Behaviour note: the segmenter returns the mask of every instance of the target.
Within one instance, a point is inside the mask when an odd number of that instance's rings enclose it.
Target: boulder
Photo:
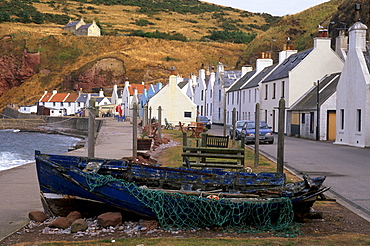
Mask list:
[[[29,219],[37,222],[42,222],[49,218],[48,217],[47,215],[40,211],[33,211],[29,212]]]
[[[120,212],[108,212],[103,214],[102,214],[97,217],[97,223],[101,226],[103,227],[114,226],[114,227],[122,223],[122,216]]]
[[[66,216],[67,220],[69,220],[71,223],[78,219],[79,219],[83,218],[81,213],[77,211],[72,211],[74,212],[70,212],[67,216],[67,218]]]
[[[83,219],[78,219],[74,221],[71,226],[71,232],[74,233],[78,232],[79,231],[86,231],[88,228],[87,222]]]
[[[71,221],[69,220],[65,217],[59,217],[50,224],[49,227],[56,228],[65,229],[71,226]]]

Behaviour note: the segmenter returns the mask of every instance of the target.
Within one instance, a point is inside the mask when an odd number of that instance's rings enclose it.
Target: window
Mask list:
[[[281,90],[281,97],[284,98],[285,98],[285,81],[282,81]]]
[[[305,124],[305,113],[302,113],[301,116],[301,123],[304,124]]]
[[[62,101],[60,104],[60,105],[62,108],[64,104],[63,103]]]
[[[220,84],[220,78],[218,78],[218,84]]]
[[[356,123],[357,127],[357,131],[360,132],[361,132],[361,109],[357,109],[357,125]]]
[[[344,130],[344,109],[340,109],[340,129],[343,130]]]
[[[221,108],[218,108],[218,119],[221,119]]]
[[[68,106],[71,107],[71,102],[68,102]]]
[[[202,90],[201,93],[201,100],[203,100],[203,96],[204,90]]]
[[[313,133],[314,131],[314,112],[310,112],[310,133]]]
[[[210,90],[210,98],[212,98],[212,94],[213,94],[212,90]]]
[[[265,110],[265,122],[267,122],[267,110]]]
[[[246,96],[246,93],[244,89],[243,94],[243,103],[247,102],[246,101],[246,97],[245,99]]]
[[[251,102],[251,90],[249,90],[248,93],[249,94],[248,96],[249,98],[248,99],[250,104]]]
[[[276,83],[273,83],[273,92],[272,99],[275,99],[276,97]]]
[[[232,93],[232,105],[234,105],[234,92],[230,92]]]
[[[268,98],[268,84],[266,84],[265,87],[265,100],[269,99]]]
[[[56,106],[56,102],[53,102],[53,106]]]
[[[184,112],[184,117],[187,118],[191,118],[191,112]]]
[[[221,90],[219,90],[218,93],[218,100],[220,103],[221,99]]]

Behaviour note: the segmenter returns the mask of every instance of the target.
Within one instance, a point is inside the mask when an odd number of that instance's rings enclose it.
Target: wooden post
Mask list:
[[[258,103],[256,103],[255,108],[255,143],[254,160],[254,166],[255,168],[258,167],[259,163],[259,147],[260,129],[260,104]]]
[[[158,139],[161,140],[161,127],[162,123],[161,125],[162,113],[162,108],[160,105],[158,108]]]
[[[143,119],[142,123],[143,129],[146,125],[147,127],[148,121],[148,109],[147,105],[144,105],[143,108]]]
[[[281,98],[279,101],[279,106],[278,111],[279,109],[278,126],[278,137],[277,156],[277,172],[279,173],[283,173],[284,165],[284,137],[285,113],[285,102],[284,98]]]
[[[136,158],[137,156],[137,139],[138,125],[137,121],[138,113],[137,115],[138,108],[137,110],[137,105],[135,102],[133,105],[133,116],[132,114],[133,128],[133,158]]]
[[[232,115],[232,128],[233,126],[232,138],[233,148],[235,144],[236,130],[236,108],[233,108]]]
[[[88,113],[88,129],[89,127],[88,134],[88,157],[91,158],[95,157],[95,117],[89,108]]]
[[[183,147],[186,147],[188,145],[187,140],[187,133],[185,132],[183,132]]]

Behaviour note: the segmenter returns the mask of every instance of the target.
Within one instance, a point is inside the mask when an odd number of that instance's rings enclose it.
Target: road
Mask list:
[[[324,184],[331,187],[328,195],[369,221],[370,221],[370,148],[357,148],[346,146],[335,145],[331,142],[320,142],[292,137],[284,137],[284,166],[296,174],[305,173],[312,177],[321,176],[327,176]],[[260,153],[275,161],[277,156],[277,135],[275,135],[275,143],[271,145],[267,144],[260,144]],[[212,125],[211,134],[222,135],[223,131],[223,126]]]

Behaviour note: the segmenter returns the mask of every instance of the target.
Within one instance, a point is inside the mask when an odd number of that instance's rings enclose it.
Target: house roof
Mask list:
[[[248,72],[236,82],[230,87],[229,86],[228,92],[235,91],[239,90],[256,72],[256,70]]]
[[[227,70],[225,71],[224,72],[223,80],[224,82],[224,86],[227,88],[231,86],[235,81],[241,77],[242,72],[240,71]]]
[[[367,66],[369,72],[370,74],[370,44],[367,44],[366,46],[366,50],[364,52],[364,56]]]
[[[66,27],[70,27],[75,26],[80,22],[78,21],[72,21],[74,22],[70,22],[66,25],[64,26]]]
[[[280,64],[278,66],[264,81],[265,82],[286,78],[289,76],[289,72],[295,68],[313,49],[309,49],[292,55],[287,58]]]
[[[327,75],[324,78],[319,81],[319,104],[321,105],[331,96],[336,92],[336,89],[341,73],[335,73]],[[317,106],[317,86],[313,86],[311,90],[298,100],[296,104],[293,105],[290,109],[290,111],[316,110]]]
[[[130,95],[134,95],[134,88],[136,88],[138,92],[138,94],[142,94],[144,89],[146,86],[147,85],[137,84],[130,84],[128,88],[129,92]]]
[[[81,93],[76,101],[77,102],[82,103],[80,102],[86,103],[88,99],[88,94],[86,93],[82,93],[82,95]]]
[[[48,102],[51,97],[52,97],[52,93],[47,93],[41,98],[40,102]]]
[[[185,87],[189,81],[188,79],[183,81],[179,83],[178,84],[179,88],[181,88],[181,89]]]
[[[49,101],[50,102],[64,102],[64,101],[68,95],[68,93],[57,93],[53,95]]]
[[[75,93],[70,93],[66,99],[65,98],[64,102],[76,102],[76,101],[79,96],[79,94]]]
[[[93,24],[88,24],[80,26],[77,30],[87,29]]]
[[[250,88],[257,87],[260,82],[279,64],[275,64],[268,67],[266,67],[259,73],[254,77],[242,88],[240,89],[246,89]]]

